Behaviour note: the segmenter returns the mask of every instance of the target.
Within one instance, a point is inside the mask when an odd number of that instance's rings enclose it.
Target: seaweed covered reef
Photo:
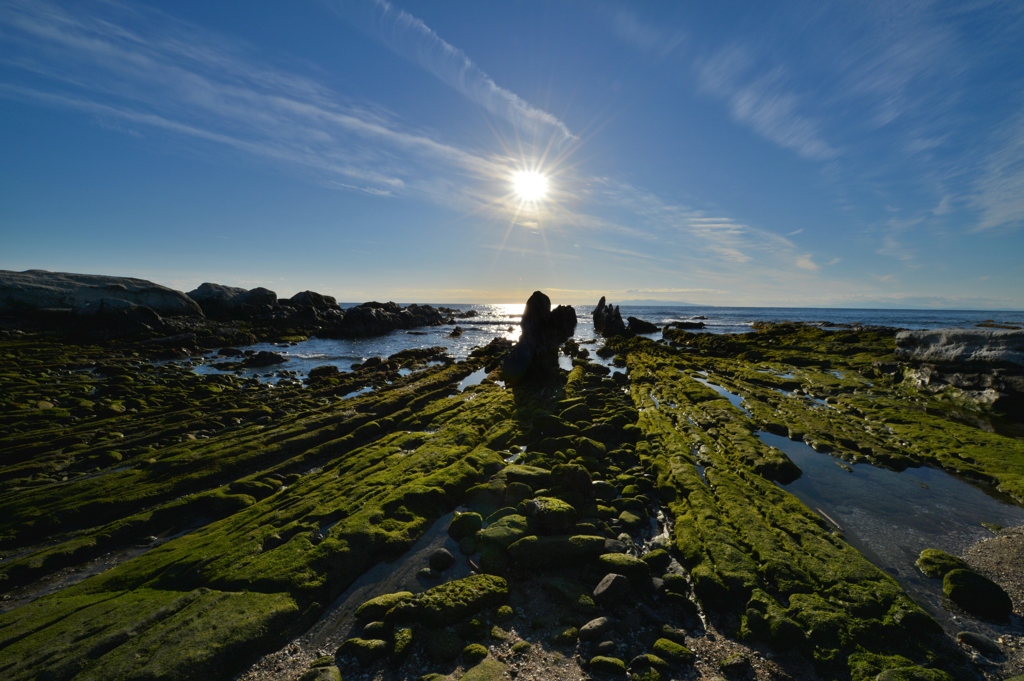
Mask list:
[[[140,343],[68,344],[47,335],[9,335],[0,340],[0,381],[3,385],[0,448],[0,591],[0,669],[9,678],[231,678],[330,615],[330,604],[373,566],[400,558],[438,521],[459,508],[448,530],[472,576],[453,580],[444,569],[427,568],[422,589],[375,598],[361,608],[351,635],[303,672],[303,679],[329,679],[371,668],[387,679],[436,673],[488,680],[508,677],[534,649],[551,651],[546,663],[590,674],[655,679],[706,672],[764,677],[768,657],[775,677],[953,679],[982,678],[982,672],[892,578],[846,544],[830,524],[776,484],[801,474],[796,464],[755,436],[761,430],[787,435],[848,459],[898,469],[927,463],[995,486],[1018,499],[1024,498],[1024,443],[955,418],[954,411],[970,409],[954,392],[922,392],[895,361],[893,332],[877,329],[831,331],[781,324],[744,336],[705,336],[667,328],[662,344],[640,338],[610,338],[602,352],[625,370],[612,372],[569,343],[574,369],[506,388],[495,382],[509,343],[496,340],[460,363],[427,361],[444,357],[439,350],[401,353],[346,374],[327,372],[273,386],[228,375],[199,376],[179,365],[157,361],[160,349]],[[742,644],[744,653],[719,655],[704,645],[711,632]],[[702,381],[708,377],[745,398],[740,410]],[[459,393],[459,381],[482,368],[493,372],[482,383]]]

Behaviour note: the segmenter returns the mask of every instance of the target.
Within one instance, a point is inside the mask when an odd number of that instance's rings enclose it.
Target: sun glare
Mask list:
[[[548,177],[536,171],[519,171],[514,174],[512,180],[515,193],[524,201],[535,202],[544,198],[548,191],[549,187]]]

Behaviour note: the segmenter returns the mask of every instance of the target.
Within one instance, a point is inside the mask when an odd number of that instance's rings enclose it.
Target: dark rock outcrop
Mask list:
[[[250,290],[206,282],[202,284],[196,289],[188,293],[188,297],[196,302],[207,316],[218,319],[241,319],[264,313],[277,304],[277,294],[265,288],[259,287]]]
[[[567,340],[572,337],[577,321],[575,310],[569,306],[559,306],[552,310],[549,297],[540,291],[535,291],[527,302],[520,324],[522,331],[519,341],[515,344],[506,356],[502,368],[505,380],[514,383],[527,378],[540,378],[557,374],[559,347]]]
[[[592,313],[595,331],[605,337],[611,337],[619,335],[625,335],[627,331],[625,324],[622,319],[618,306],[606,304],[606,298],[602,296],[597,306]]]
[[[656,324],[631,316],[628,319],[628,330],[635,334],[646,334],[658,332],[661,329]]]
[[[329,338],[356,338],[383,335],[395,330],[409,329],[426,326],[435,326],[447,322],[447,317],[433,306],[412,304],[404,308],[393,302],[383,303],[373,301],[343,310],[335,322],[325,326],[318,334]]]
[[[318,310],[337,309],[338,305],[334,297],[307,290],[296,294],[286,301],[288,305],[297,309],[310,308]]]
[[[65,309],[88,315],[103,312],[129,313],[135,308],[147,308],[158,315],[173,316],[202,316],[201,307],[183,293],[145,280],[124,277],[52,272],[41,270],[18,272],[0,270],[0,314],[29,314],[49,309]]]

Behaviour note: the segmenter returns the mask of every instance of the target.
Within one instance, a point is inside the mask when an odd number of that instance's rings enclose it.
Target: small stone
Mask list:
[[[456,560],[452,554],[444,548],[440,548],[433,552],[429,559],[430,568],[439,572],[443,572],[455,564]]]
[[[613,606],[621,603],[628,599],[631,590],[629,580],[621,574],[610,573],[605,576],[594,590],[593,595],[595,601],[604,606]]]
[[[585,641],[591,641],[599,638],[609,629],[612,624],[612,620],[607,617],[599,617],[588,622],[581,627],[579,631],[579,639]]]
[[[987,656],[1002,656],[1002,651],[997,643],[991,639],[979,633],[964,631],[957,633],[957,640],[962,643],[981,652]]]

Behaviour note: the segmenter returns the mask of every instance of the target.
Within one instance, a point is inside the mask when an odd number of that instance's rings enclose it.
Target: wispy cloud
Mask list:
[[[161,131],[219,145],[268,161],[281,171],[308,173],[323,185],[379,194],[419,193],[438,201],[473,201],[469,184],[505,171],[495,157],[445,144],[381,111],[351,103],[304,74],[267,65],[249,47],[206,32],[156,11],[111,3],[66,6],[14,0],[5,6],[5,28],[0,33],[0,45],[10,46],[8,65],[31,73],[36,86],[0,81],[0,95],[76,109],[138,130]]]
[[[737,46],[731,46],[698,63],[698,77],[701,90],[727,101],[732,119],[753,129],[756,133],[782,147],[790,149],[806,159],[821,161],[833,159],[840,153],[823,138],[817,122],[802,111],[802,98],[791,89],[786,70],[780,65],[763,70],[746,50]]]
[[[554,115],[532,105],[514,93],[500,86],[460,49],[447,42],[420,19],[384,0],[358,0],[354,2],[340,2],[328,0],[327,5],[379,39],[395,52],[413,62],[471,101],[509,122],[519,130],[545,143],[551,139],[560,145],[577,139],[564,122]]]
[[[975,183],[974,205],[980,210],[980,219],[973,231],[983,231],[999,227],[1020,228],[1024,225],[1024,115],[1011,123],[1006,132],[999,136],[1001,142],[986,160],[984,173]]]
[[[604,12],[613,35],[621,41],[642,51],[654,54],[661,57],[666,57],[684,43],[686,37],[684,32],[680,29],[671,29],[648,22],[642,19],[634,12],[629,9],[619,7],[613,11]]]

